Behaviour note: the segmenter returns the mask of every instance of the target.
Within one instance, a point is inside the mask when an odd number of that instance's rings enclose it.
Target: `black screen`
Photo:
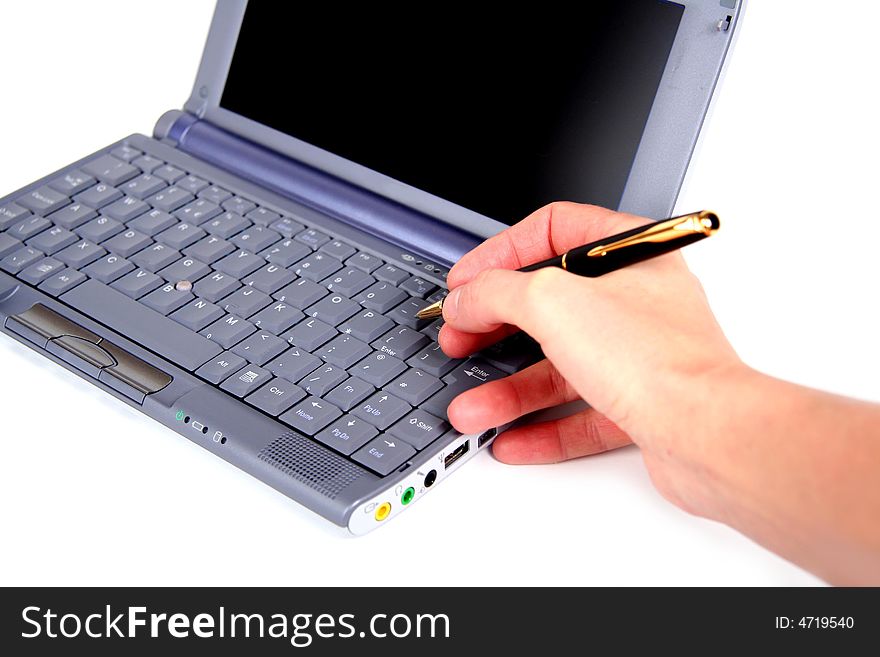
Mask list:
[[[683,6],[660,0],[614,0],[580,3],[575,13],[557,9],[497,13],[455,9],[448,5],[414,5],[409,13],[372,4],[356,9],[334,3],[321,3],[326,9],[253,0],[248,5],[221,102],[222,107],[401,181],[509,224],[554,199],[586,202],[617,208],[683,12]]]

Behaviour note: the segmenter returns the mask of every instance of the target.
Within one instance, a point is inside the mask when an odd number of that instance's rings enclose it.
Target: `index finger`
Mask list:
[[[450,289],[468,282],[480,271],[491,268],[516,269],[560,254],[570,249],[627,229],[644,224],[645,220],[596,206],[565,202],[557,202],[546,205],[511,227],[493,236],[462,257],[447,275],[447,283]]]

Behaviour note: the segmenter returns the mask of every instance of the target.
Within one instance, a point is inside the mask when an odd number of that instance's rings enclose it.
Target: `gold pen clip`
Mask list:
[[[600,245],[590,250],[587,255],[591,257],[600,257],[617,250],[637,244],[649,242],[658,243],[673,240],[684,235],[698,233],[706,235],[710,235],[717,231],[720,224],[718,217],[714,213],[707,211],[700,212],[673,218],[654,224],[642,232],[605,245]]]

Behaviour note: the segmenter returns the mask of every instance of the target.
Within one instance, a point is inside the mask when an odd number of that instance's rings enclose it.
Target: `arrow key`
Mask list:
[[[313,436],[343,413],[337,407],[317,397],[309,396],[278,418],[285,423],[309,436]]]
[[[349,415],[345,415],[334,421],[326,428],[315,435],[315,439],[348,456],[378,434],[378,430],[370,424],[362,420]]]
[[[412,409],[410,405],[394,396],[383,391],[378,391],[359,405],[353,412],[358,417],[376,425],[380,430],[384,430],[401,417]]]
[[[417,453],[411,446],[391,436],[383,435],[372,440],[355,453],[352,458],[382,476],[388,475]]]

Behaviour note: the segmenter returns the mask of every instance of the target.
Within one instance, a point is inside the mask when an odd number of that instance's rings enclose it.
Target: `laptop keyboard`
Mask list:
[[[518,370],[538,357],[525,335],[514,336],[476,357],[458,361],[445,356],[436,341],[441,320],[419,321],[415,312],[445,295],[445,290],[296,217],[281,214],[220,187],[198,174],[124,145],[0,206],[0,269],[37,288],[237,398],[385,477],[450,430],[446,407],[459,392]]]

